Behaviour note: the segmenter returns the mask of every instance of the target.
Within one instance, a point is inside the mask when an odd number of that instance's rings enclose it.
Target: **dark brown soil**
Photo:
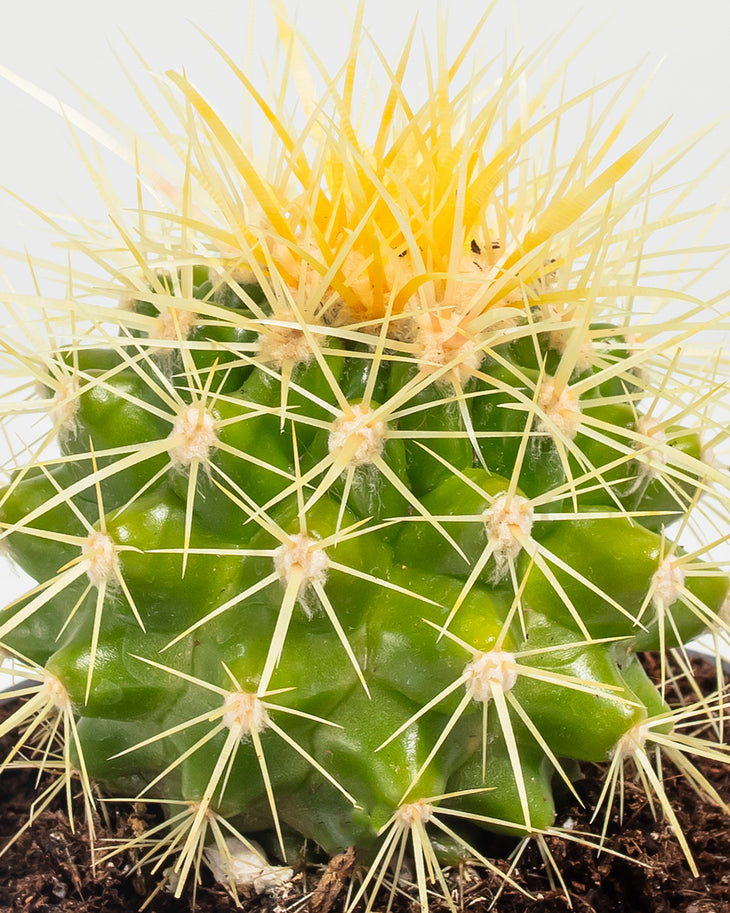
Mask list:
[[[693,878],[670,827],[664,819],[655,820],[642,787],[632,782],[626,783],[623,826],[614,818],[609,825],[609,846],[629,858],[586,850],[578,844],[551,837],[547,843],[572,899],[574,913],[730,913],[730,820],[720,808],[700,800],[686,780],[667,767],[664,772],[664,783],[701,874]],[[82,822],[72,833],[62,798],[39,815],[36,821],[0,859],[0,913],[128,913],[138,910],[155,885],[155,878],[127,874],[133,861],[124,855],[90,870],[88,838]],[[349,877],[355,866],[352,854],[334,859],[327,868],[314,866],[294,878],[285,895],[277,898],[253,895],[240,898],[247,913],[340,913],[344,909]],[[494,908],[499,913],[566,913],[570,908],[560,885],[551,885],[537,847],[530,843],[513,876],[535,896],[532,901],[512,888],[503,890]],[[0,843],[23,826],[35,789],[33,772],[12,770],[0,777]],[[489,908],[500,885],[493,875],[485,879],[483,870],[472,868],[451,872],[457,909],[481,913]],[[96,821],[100,837],[119,836],[144,823],[144,806],[110,805],[108,821]],[[227,913],[238,908],[224,889],[205,883],[198,888],[195,902],[198,913]],[[698,760],[697,767],[725,800],[730,800],[730,769],[715,762]],[[190,894],[179,900],[160,891],[146,908],[150,913],[187,913],[193,904]],[[588,768],[578,790],[590,809],[601,791],[601,769]],[[589,830],[586,813],[575,804],[561,809],[557,824],[573,821],[576,830]],[[393,907],[394,913],[418,913],[418,904],[413,897],[397,894]],[[712,689],[715,685],[714,669],[697,659],[696,674]],[[433,913],[447,909],[446,905],[434,898]],[[385,903],[374,906],[376,911],[385,910]]]

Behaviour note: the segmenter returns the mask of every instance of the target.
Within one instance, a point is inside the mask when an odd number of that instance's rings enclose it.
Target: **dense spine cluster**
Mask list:
[[[718,320],[716,311],[667,287],[663,294],[686,310],[679,318],[649,312],[636,268],[654,224],[631,222],[653,189],[650,176],[632,184],[632,171],[654,134],[606,166],[589,122],[584,146],[566,166],[528,175],[521,164],[538,129],[522,112],[507,124],[513,77],[477,111],[477,89],[451,90],[456,68],[439,68],[432,98],[413,108],[399,89],[407,47],[386,101],[374,145],[366,147],[351,122],[357,49],[348,58],[343,88],[334,80],[302,133],[258,97],[234,64],[282,146],[271,176],[255,171],[249,151],[184,77],[169,73],[165,92],[184,125],[184,188],[155,234],[141,206],[135,237],[111,214],[129,261],[114,263],[102,236],[80,245],[107,269],[120,305],[103,306],[81,296],[11,304],[22,321],[6,328],[2,344],[17,384],[4,413],[40,412],[48,424],[12,470],[0,498],[0,527],[5,550],[36,583],[0,615],[0,645],[33,681],[27,703],[3,728],[21,731],[7,765],[29,761],[60,774],[51,792],[81,782],[90,809],[95,791],[159,802],[166,818],[139,842],[145,862],[173,872],[178,892],[217,846],[235,893],[230,847],[258,841],[285,862],[305,837],[330,855],[354,846],[369,868],[353,906],[412,854],[423,907],[430,882],[449,896],[440,866],[470,858],[489,866],[482,831],[539,839],[554,829],[554,787],[572,789],[576,761],[609,762],[604,806],[632,764],[668,816],[654,746],[692,777],[692,752],[725,760],[725,750],[691,736],[694,723],[722,728],[722,697],[671,711],[664,686],[651,684],[636,654],[650,649],[687,666],[683,645],[705,631],[728,639],[728,576],[711,554],[728,524],[728,476],[708,454],[723,445],[721,364],[678,348]],[[538,122],[544,134],[560,121],[560,107]],[[701,528],[707,546],[684,543]],[[503,144],[487,152],[498,128]]]

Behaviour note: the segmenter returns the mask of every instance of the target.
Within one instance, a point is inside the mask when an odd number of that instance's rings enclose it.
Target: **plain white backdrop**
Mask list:
[[[484,59],[499,55],[507,45],[510,59],[520,46],[528,56],[547,39],[563,30],[549,59],[555,67],[590,35],[594,36],[571,65],[566,89],[569,96],[642,63],[636,88],[654,72],[653,79],[628,126],[623,150],[671,115],[672,119],[657,145],[658,153],[713,121],[719,121],[712,134],[691,151],[675,174],[675,181],[691,180],[717,158],[725,154],[703,187],[693,191],[691,202],[698,207],[722,200],[730,190],[730,58],[727,49],[730,19],[728,0],[614,0],[610,3],[567,0],[499,0],[479,42]],[[269,61],[276,36],[269,0],[123,0],[34,0],[26,4],[4,1],[0,45],[0,65],[71,106],[78,106],[77,84],[145,136],[152,128],[130,88],[116,52],[134,73],[140,70],[130,47],[134,47],[154,71],[183,68],[226,117],[238,116],[238,98],[228,96],[220,61],[193,24],[197,24],[234,56],[252,44],[254,57]],[[104,213],[94,186],[79,162],[65,119],[0,77],[0,185],[44,211],[102,218]],[[418,13],[420,30],[433,47],[440,9],[448,18],[450,47],[459,48],[477,21],[485,5],[460,0],[366,0],[365,24],[388,58],[395,62],[414,16]],[[356,3],[345,0],[281,0],[329,69],[335,69],[345,56]],[[43,226],[11,194],[0,192],[0,267],[17,289],[30,291],[29,271],[2,254],[2,250],[27,250],[36,257],[55,256]],[[135,201],[134,175],[121,163],[111,169],[117,191]],[[730,222],[726,215],[718,218],[705,240],[728,245]],[[730,286],[730,273],[710,276],[709,295],[718,295]],[[412,90],[419,89],[417,73]]]

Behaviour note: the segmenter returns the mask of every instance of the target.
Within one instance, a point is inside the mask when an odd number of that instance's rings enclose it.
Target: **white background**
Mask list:
[[[616,0],[581,4],[568,0],[499,0],[480,41],[485,59],[499,54],[507,43],[510,59],[520,45],[528,56],[548,38],[567,27],[549,58],[555,67],[595,30],[592,40],[569,68],[567,97],[642,63],[636,87],[657,70],[627,129],[624,149],[671,115],[673,119],[658,142],[659,151],[719,118],[713,134],[690,153],[676,173],[677,180],[690,180],[730,147],[730,70],[728,4],[725,0]],[[219,78],[222,66],[192,23],[197,23],[234,56],[253,40],[255,57],[269,60],[276,34],[268,0],[144,0],[33,0],[24,4],[0,0],[3,6],[0,33],[0,64],[69,105],[79,105],[75,82],[145,136],[152,128],[128,85],[115,50],[135,74],[141,72],[129,45],[134,46],[154,71],[185,68],[188,75],[228,118],[238,115],[237,99],[228,96]],[[43,210],[102,218],[104,213],[93,184],[80,165],[64,119],[10,83],[0,79],[0,184]],[[474,26],[484,6],[461,0],[411,0],[366,0],[365,23],[390,61],[395,61],[414,16],[418,13],[420,30],[433,47],[438,7],[449,16],[449,47],[457,49]],[[334,70],[345,56],[355,4],[330,0],[283,0],[285,7],[328,66]],[[0,249],[25,250],[41,257],[50,256],[50,242],[38,220],[9,195],[0,191]],[[730,162],[726,158],[690,200],[698,206],[722,200],[730,189]],[[134,175],[121,164],[111,172],[117,191],[135,205]],[[0,266],[18,290],[31,290],[27,271],[0,253]],[[722,215],[710,230],[707,241],[727,245],[730,222]],[[719,272],[711,277],[709,294],[717,295],[730,286],[730,274]]]

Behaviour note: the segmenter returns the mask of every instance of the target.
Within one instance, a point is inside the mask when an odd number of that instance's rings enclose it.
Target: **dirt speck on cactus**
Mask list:
[[[6,392],[1,412],[6,439],[19,443],[0,494],[0,537],[5,551],[33,582],[0,613],[2,663],[24,679],[23,702],[0,726],[0,737],[12,737],[0,773],[31,767],[40,785],[28,822],[0,851],[8,853],[54,798],[63,795],[98,867],[130,857],[130,877],[154,878],[153,897],[179,897],[214,875],[238,905],[245,893],[236,859],[244,859],[264,889],[315,862],[354,857],[345,910],[389,909],[409,882],[420,907],[456,908],[454,873],[477,870],[491,878],[489,899],[513,891],[535,902],[530,880],[517,877],[521,859],[535,853],[569,901],[556,856],[560,842],[624,861],[630,853],[613,826],[635,789],[670,826],[689,872],[700,875],[692,841],[665,788],[666,769],[674,768],[705,801],[727,811],[724,799],[695,762],[730,762],[720,651],[729,641],[727,359],[717,347],[730,322],[720,296],[705,303],[691,285],[716,252],[701,247],[702,226],[661,183],[677,152],[660,155],[660,127],[629,147],[601,87],[574,101],[526,91],[544,57],[502,71],[474,66],[472,52],[491,41],[485,20],[453,61],[441,49],[425,66],[427,91],[408,97],[402,73],[417,62],[410,39],[393,69],[375,52],[371,88],[355,91],[369,43],[359,18],[342,65],[314,100],[303,39],[280,17],[281,60],[268,102],[222,49],[232,86],[257,113],[256,128],[237,133],[183,71],[165,73],[154,120],[169,144],[164,179],[159,150],[109,117],[91,136],[137,163],[138,202],[117,203],[88,159],[109,208],[108,228],[81,221],[71,234],[46,217],[72,252],[73,292],[1,293],[6,315],[0,338]],[[109,843],[97,836],[110,799],[137,801],[153,811],[145,825]],[[697,687],[686,645],[702,634],[716,647],[716,688],[709,695]],[[583,829],[555,810],[581,800],[581,770],[605,765]],[[583,103],[585,141],[562,162],[553,153],[564,115]],[[658,656],[655,681],[637,657],[647,649]],[[688,236],[658,250],[667,226]],[[87,257],[103,281],[75,264]],[[670,700],[682,677],[684,700]]]

